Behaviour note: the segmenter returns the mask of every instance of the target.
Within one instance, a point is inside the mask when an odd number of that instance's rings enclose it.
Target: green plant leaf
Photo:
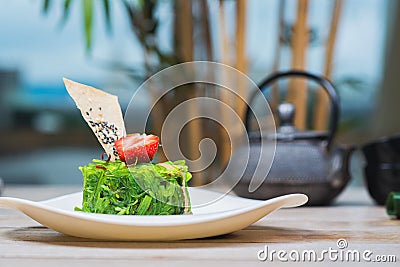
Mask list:
[[[48,14],[47,13],[49,9],[51,4],[51,0],[44,0],[43,3],[42,11],[44,14]]]
[[[92,46],[92,35],[93,21],[94,9],[93,0],[84,0],[82,1],[83,5],[83,13],[84,29],[85,37],[86,51],[88,52],[91,50]]]
[[[109,34],[110,32],[111,34],[112,27],[111,20],[110,5],[109,0],[103,0],[103,7],[105,19],[106,28]]]
[[[70,9],[72,1],[73,0],[65,0],[63,6],[63,16],[62,16],[60,21],[59,26],[62,27],[64,26],[69,16]]]

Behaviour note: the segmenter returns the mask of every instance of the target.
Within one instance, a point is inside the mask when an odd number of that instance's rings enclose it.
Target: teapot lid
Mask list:
[[[328,139],[328,133],[324,131],[300,131],[294,126],[295,108],[293,104],[286,102],[279,104],[277,111],[277,114],[280,126],[278,128],[275,136],[277,141],[303,140],[324,140]]]

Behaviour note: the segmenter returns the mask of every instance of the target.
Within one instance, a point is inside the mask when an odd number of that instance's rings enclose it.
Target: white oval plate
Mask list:
[[[290,194],[263,201],[242,198],[202,189],[189,188],[189,193],[191,198],[193,215],[140,216],[136,215],[115,215],[97,214],[74,211],[75,206],[81,207],[82,192],[74,193],[40,202],[8,197],[0,197],[0,206],[14,208],[24,213],[41,224],[59,232],[69,235],[79,237],[105,240],[158,241],[191,239],[208,237],[230,233],[245,228],[263,217],[280,208],[297,207],[307,202],[308,198],[303,194]],[[200,204],[211,202],[208,206]]]

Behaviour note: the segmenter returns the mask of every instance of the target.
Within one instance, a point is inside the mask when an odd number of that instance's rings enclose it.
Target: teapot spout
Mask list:
[[[350,164],[352,156],[355,150],[356,152],[356,147],[352,145],[341,145],[339,148],[340,152],[341,150],[342,158],[342,169],[341,171],[343,179],[349,181],[351,177],[350,172]]]
[[[352,145],[343,145],[340,147],[343,152],[343,161],[346,161],[348,164],[350,160],[353,153],[356,149],[356,147]]]

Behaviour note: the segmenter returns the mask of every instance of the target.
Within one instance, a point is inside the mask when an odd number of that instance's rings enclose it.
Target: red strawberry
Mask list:
[[[157,151],[159,144],[159,138],[154,135],[150,135],[142,134],[144,135],[137,134],[133,134],[119,139],[115,142],[114,146],[119,156],[120,160],[126,162],[128,165],[138,163],[150,162],[153,158]]]

